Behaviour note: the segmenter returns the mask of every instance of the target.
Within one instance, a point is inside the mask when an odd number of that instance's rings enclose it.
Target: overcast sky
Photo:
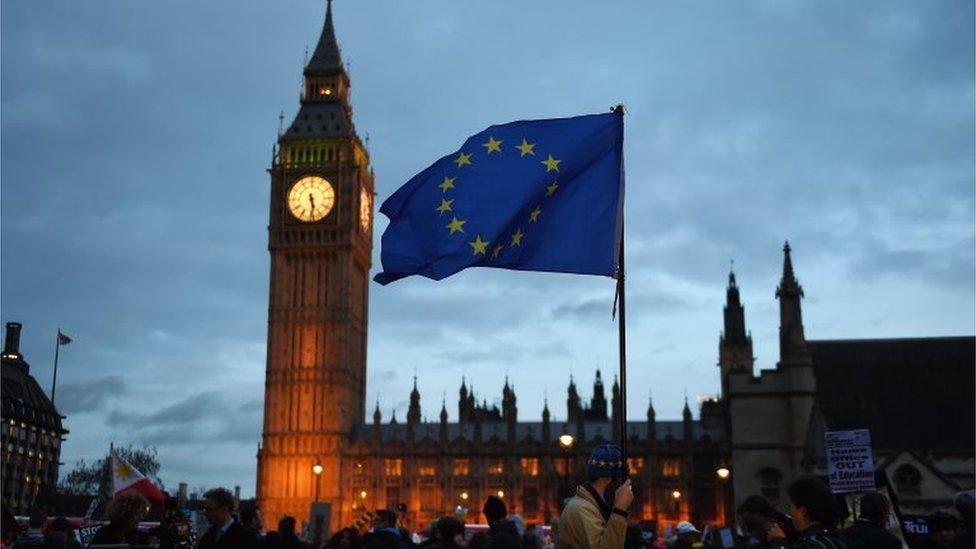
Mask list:
[[[734,259],[759,366],[769,368],[777,362],[777,285],[784,239],[793,244],[796,272],[805,290],[804,319],[810,339],[963,335],[976,333],[976,231],[974,217],[974,9],[972,1],[557,2],[339,1],[334,5],[337,31],[351,73],[357,130],[368,137],[380,202],[414,174],[490,124],[605,111],[616,102],[626,104],[629,391],[631,418],[643,417],[650,391],[660,419],[679,418],[685,390],[691,398],[718,393],[717,348],[729,261]],[[22,349],[41,385],[49,389],[57,328],[75,339],[62,353],[57,401],[71,430],[61,456],[67,466],[105,454],[109,442],[157,445],[167,486],[239,485],[252,495],[262,412],[267,314],[269,161],[281,109],[289,121],[297,109],[304,49],[314,47],[324,18],[324,1],[259,2],[170,0],[12,1],[2,3],[2,149],[2,320],[24,322]],[[515,383],[521,419],[538,420],[546,393],[555,418],[565,418],[566,385],[571,371],[588,397],[596,366],[610,379],[617,363],[616,328],[610,317],[614,282],[605,278],[474,269],[441,282],[417,278],[371,288],[367,408],[381,398],[384,417],[405,415],[410,379],[417,372],[424,416],[435,419],[445,393],[452,421],[462,374],[489,403],[500,397],[504,373]],[[385,217],[375,226],[374,274]]]

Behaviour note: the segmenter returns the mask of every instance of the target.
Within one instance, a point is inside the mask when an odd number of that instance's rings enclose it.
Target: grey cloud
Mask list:
[[[123,396],[126,390],[125,380],[121,376],[111,375],[80,383],[67,384],[62,386],[60,391],[56,393],[58,406],[61,412],[67,414],[86,413],[104,410],[110,401]]]

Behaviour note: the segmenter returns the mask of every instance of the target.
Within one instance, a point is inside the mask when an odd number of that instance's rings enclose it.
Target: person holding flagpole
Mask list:
[[[611,444],[605,444],[595,448],[587,462],[587,481],[577,488],[577,492],[566,505],[559,519],[559,535],[555,549],[623,549],[625,540],[629,510],[634,498],[630,479],[625,479],[625,469],[621,447]]]

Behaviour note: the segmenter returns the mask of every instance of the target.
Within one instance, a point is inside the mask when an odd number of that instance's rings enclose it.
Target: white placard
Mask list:
[[[833,493],[845,493],[874,491],[876,487],[874,479],[874,467],[869,430],[865,429],[844,431],[833,431],[825,433],[826,450],[830,486]]]

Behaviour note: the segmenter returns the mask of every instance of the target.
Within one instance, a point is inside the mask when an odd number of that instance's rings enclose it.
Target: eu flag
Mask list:
[[[384,202],[380,209],[391,221],[382,238],[381,258],[383,269],[374,279],[382,285],[415,274],[439,280],[472,266],[615,276],[623,200],[622,148],[623,138],[623,114],[613,112],[568,118],[514,122],[490,127],[466,140],[458,150],[438,160],[411,179]]]

